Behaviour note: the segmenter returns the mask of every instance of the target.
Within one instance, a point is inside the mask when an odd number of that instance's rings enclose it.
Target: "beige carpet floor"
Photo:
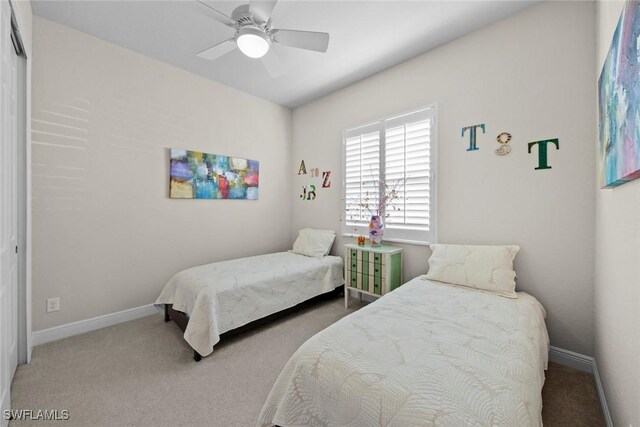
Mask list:
[[[36,421],[32,422],[12,421],[11,426],[37,425],[76,426],[122,426],[126,425],[161,426],[195,425],[202,426],[253,426],[260,410],[277,376],[290,356],[306,339],[360,306],[356,301],[348,311],[344,311],[342,298],[320,303],[221,342],[212,355],[197,363],[192,360],[192,352],[181,337],[181,332],[174,323],[164,323],[161,314],[36,347],[33,353],[32,364],[18,367],[12,387],[12,409],[65,409],[69,411],[70,420],[52,422]],[[544,391],[544,423],[548,426],[604,426],[590,375],[556,365],[551,365]]]

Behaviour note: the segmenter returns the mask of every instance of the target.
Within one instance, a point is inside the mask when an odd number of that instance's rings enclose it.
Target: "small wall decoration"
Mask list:
[[[538,145],[538,167],[534,168],[537,170],[544,169],[551,169],[551,166],[548,165],[547,152],[547,148],[548,144],[554,144],[557,150],[559,149],[559,139],[549,139],[545,140],[536,141],[528,143],[528,153],[531,153],[532,146]]]
[[[599,79],[599,117],[600,150],[602,166],[602,188],[615,187],[640,177],[640,42],[640,2],[628,0],[616,27],[610,48]]]
[[[497,143],[501,144],[499,148],[494,151],[499,156],[505,156],[511,152],[511,146],[507,144],[511,141],[512,137],[510,133],[506,132],[501,132],[497,137]]]
[[[309,190],[307,190],[307,186],[303,186],[303,192],[299,197],[303,200],[315,200],[316,198],[316,192],[315,194],[316,186],[312,184],[310,185],[309,186]]]
[[[304,160],[302,160],[299,168],[298,175],[304,174],[306,175],[307,173],[305,164]]]
[[[170,198],[183,199],[240,199],[257,200],[259,183],[259,161],[173,148],[170,151]]]
[[[298,194],[300,199],[310,201],[317,198],[316,190],[320,185],[322,189],[331,187],[330,177],[331,173],[330,171],[324,171],[322,174],[322,182],[317,181],[317,184],[308,184],[302,186],[302,194]],[[306,175],[305,180],[312,178],[316,178],[320,179],[321,172],[320,168],[314,167],[307,169],[305,162],[302,160],[298,171],[298,175]]]
[[[322,172],[323,183],[322,184],[322,188],[329,188],[331,187],[331,183],[329,180],[331,173],[330,171],[324,171],[326,172]]]
[[[474,151],[479,149],[479,147],[477,147],[476,140],[476,136],[477,130],[476,132],[477,127],[482,129],[482,133],[485,133],[485,124],[479,124],[477,125],[467,126],[462,128],[462,135],[461,135],[463,138],[465,133],[468,129],[470,135],[469,148],[467,148],[467,151]]]

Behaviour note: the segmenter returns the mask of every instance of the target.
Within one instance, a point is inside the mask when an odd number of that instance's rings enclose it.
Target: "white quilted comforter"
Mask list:
[[[166,285],[155,304],[173,304],[174,309],[187,313],[190,318],[184,336],[185,340],[199,353],[204,356],[212,353],[213,347],[220,339],[220,334],[295,305],[321,294],[328,292],[343,284],[343,263],[341,257],[327,256],[321,259],[313,258],[289,252],[283,252],[213,263],[188,269],[176,274]]]
[[[344,318],[308,340],[288,361],[271,391],[259,417],[258,425],[304,426],[541,426],[541,395],[548,354],[548,337],[544,321],[545,311],[534,297],[520,292],[516,300],[416,278],[375,302]]]

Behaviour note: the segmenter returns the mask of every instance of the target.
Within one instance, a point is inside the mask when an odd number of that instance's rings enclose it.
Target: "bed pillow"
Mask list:
[[[515,289],[515,272],[513,268],[513,261],[520,247],[515,245],[496,246],[431,244],[432,255],[429,259],[429,271],[426,275],[426,279],[468,287],[510,298],[518,298]]]
[[[329,252],[335,239],[335,231],[331,230],[321,230],[306,228],[300,230],[297,238],[293,246],[292,252],[312,257],[325,257]]]

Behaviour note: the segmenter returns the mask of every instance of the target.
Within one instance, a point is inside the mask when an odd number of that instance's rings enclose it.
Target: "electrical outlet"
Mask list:
[[[48,298],[46,301],[46,311],[47,313],[59,311],[60,309],[60,300],[59,296],[54,298]]]

